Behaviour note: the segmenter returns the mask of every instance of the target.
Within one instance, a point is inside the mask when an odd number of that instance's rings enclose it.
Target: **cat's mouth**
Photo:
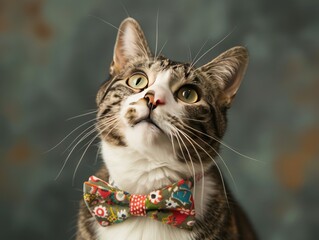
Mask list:
[[[151,125],[155,127],[161,131],[163,130],[149,117],[148,118],[142,119],[137,122],[136,122],[135,126],[136,125],[143,123],[146,123]]]

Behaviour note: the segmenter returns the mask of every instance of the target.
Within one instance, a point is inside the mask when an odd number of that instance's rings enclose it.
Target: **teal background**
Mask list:
[[[148,39],[151,49],[155,51],[156,17],[159,11],[159,49],[168,40],[163,53],[174,60],[189,61],[189,47],[193,58],[206,40],[208,40],[199,56],[231,32],[233,33],[199,61],[197,66],[205,63],[223,51],[235,45],[246,45],[250,52],[250,63],[246,76],[229,115],[229,127],[224,141],[240,152],[264,162],[260,163],[244,158],[224,147],[221,153],[235,180],[237,191],[224,167],[223,172],[236,196],[248,214],[262,240],[287,240],[318,239],[319,229],[319,123],[318,119],[319,87],[319,2],[314,0],[300,1],[296,0],[218,1],[168,1],[138,1],[80,0],[36,0],[24,1],[2,0],[0,4],[0,202],[0,239],[74,239],[78,202],[81,197],[82,182],[99,167],[100,160],[95,156],[98,150],[97,141],[88,150],[78,170],[72,185],[72,175],[84,150],[83,146],[90,138],[83,142],[73,153],[57,181],[54,180],[68,154],[63,152],[84,128],[79,129],[68,139],[52,151],[46,152],[71,131],[86,121],[94,118],[93,114],[67,121],[71,117],[94,110],[96,90],[107,77],[117,30],[95,17],[118,26],[127,15],[124,5],[130,15],[139,21]]]

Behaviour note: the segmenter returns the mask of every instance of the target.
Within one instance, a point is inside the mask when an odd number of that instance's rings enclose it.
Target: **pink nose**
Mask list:
[[[146,99],[148,107],[153,110],[159,105],[164,105],[165,103],[164,99],[162,98],[158,98],[160,97],[155,96],[155,92],[153,91],[149,91],[145,94],[144,99]]]

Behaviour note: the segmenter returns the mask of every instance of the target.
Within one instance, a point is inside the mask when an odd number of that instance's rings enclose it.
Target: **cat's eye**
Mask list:
[[[141,74],[135,74],[133,75],[128,79],[127,84],[131,87],[135,89],[141,89],[145,88],[148,84],[148,80],[145,75]]]
[[[178,90],[177,97],[182,101],[189,104],[197,102],[199,100],[199,96],[196,90],[191,86],[184,86]]]

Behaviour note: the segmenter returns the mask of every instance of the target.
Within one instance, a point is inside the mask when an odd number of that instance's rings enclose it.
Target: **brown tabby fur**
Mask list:
[[[181,120],[173,116],[166,116],[168,122],[186,131],[185,125],[191,125],[196,131],[188,129],[190,135],[195,142],[204,146],[203,141],[213,147],[205,149],[213,158],[217,157],[220,144],[216,139],[221,139],[225,132],[227,123],[226,113],[236,92],[246,68],[248,57],[247,50],[242,47],[232,48],[209,63],[197,69],[189,64],[177,63],[161,56],[156,58],[152,57],[143,33],[136,21],[132,19],[127,19],[121,25],[117,42],[119,44],[121,32],[128,23],[134,25],[140,40],[140,55],[129,61],[117,58],[122,54],[116,52],[120,50],[115,47],[115,57],[110,69],[111,78],[102,86],[97,95],[98,113],[97,129],[100,133],[101,139],[112,145],[126,147],[126,140],[119,129],[115,128],[111,132],[103,130],[103,115],[106,118],[117,114],[121,106],[121,101],[127,96],[134,94],[133,90],[127,87],[123,79],[127,79],[135,69],[150,69],[155,72],[159,72],[169,68],[172,69],[173,79],[187,79],[186,83],[196,84],[200,90],[202,98],[210,104],[205,105],[187,106],[186,111],[190,119],[197,119],[202,121]],[[215,194],[206,207],[206,212],[202,220],[197,220],[194,229],[194,240],[256,240],[257,238],[247,218],[228,190],[224,188],[219,172],[215,164],[209,164],[211,161],[204,152],[197,149],[199,154],[197,154],[187,141],[185,142],[195,163],[201,158],[206,167],[205,176],[213,177],[215,184]],[[78,224],[77,240],[97,240],[95,230],[98,224],[89,212],[83,201],[81,201]],[[96,176],[108,182],[109,176],[107,167],[103,164]],[[126,117],[134,123],[134,111],[130,111]],[[185,162],[181,154],[177,154],[180,162]],[[206,133],[202,135],[199,131]],[[212,135],[214,138],[207,137]]]

